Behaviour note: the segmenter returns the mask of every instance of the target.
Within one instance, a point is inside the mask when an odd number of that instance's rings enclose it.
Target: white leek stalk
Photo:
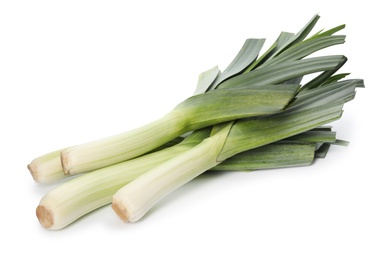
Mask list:
[[[209,136],[209,129],[204,129],[194,132],[179,143],[173,146],[127,161],[97,170],[68,181],[64,184],[52,190],[43,197],[38,206],[36,211],[39,222],[46,228],[53,230],[61,229],[65,227],[86,214],[107,204],[111,203],[113,194],[125,185],[146,172],[172,158],[192,148]],[[290,139],[271,144],[241,153],[225,161],[210,170],[216,171],[223,170],[251,170],[284,167],[302,166],[311,164],[313,161],[317,152],[318,143],[335,143],[335,133],[330,131],[315,129],[306,133],[298,135]]]
[[[54,230],[61,229],[88,213],[111,202],[113,194],[122,187],[145,172],[175,156],[189,149],[208,136],[210,130],[205,129],[195,132],[180,143],[146,155],[93,171],[70,180],[48,192],[41,200],[36,210],[36,214],[40,223],[46,228]]]
[[[198,145],[151,170],[145,174],[137,178],[124,188],[119,190],[113,197],[113,202],[112,207],[119,217],[124,221],[134,222],[138,220],[157,202],[162,198],[177,188],[190,181],[202,173],[220,163],[217,158],[227,137],[228,133],[233,124],[229,124],[214,136],[205,140]]]
[[[43,183],[49,183],[58,181],[64,177],[64,173],[62,167],[60,155],[62,150],[58,150],[46,154],[35,159],[30,162],[27,167],[31,175],[36,182]]]
[[[64,172],[68,174],[76,174],[90,171],[120,162],[142,155],[175,138],[190,131],[202,128],[216,124],[241,118],[276,113],[282,110],[293,97],[299,86],[297,85],[284,85],[273,88],[269,85],[258,87],[243,87],[232,89],[216,90],[190,97],[162,118],[142,127],[111,137],[81,145],[74,146],[64,150],[61,155]],[[332,59],[330,62],[331,66],[335,66],[339,59]]]
[[[140,176],[119,190],[113,197],[112,208],[121,219],[125,222],[133,222],[137,221],[145,215],[148,210],[164,197],[176,189],[185,184],[202,173],[238,153],[276,141],[303,132],[332,121],[339,119],[342,112],[343,103],[335,103],[287,113],[286,112],[276,115],[232,123],[228,123],[223,127],[218,127],[220,130],[193,148],[169,160],[164,163]]]

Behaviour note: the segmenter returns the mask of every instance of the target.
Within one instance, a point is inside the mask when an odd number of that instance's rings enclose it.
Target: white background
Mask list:
[[[386,259],[386,179],[384,167],[385,143],[381,122],[385,119],[384,27],[386,23],[379,1],[208,1],[39,1],[15,1],[0,1],[0,52],[1,174],[0,259],[20,259],[24,256],[46,259],[90,259],[94,257],[115,259]],[[347,40],[344,46],[335,48],[334,54],[345,54],[350,59],[341,72],[351,72],[350,78],[365,78],[366,89],[358,89],[355,100],[347,104],[342,119],[333,124],[339,138],[350,141],[349,147],[333,147],[326,158],[308,167],[242,173],[236,172],[201,176],[162,201],[139,222],[125,225],[108,206],[92,213],[60,231],[49,231],[40,226],[35,215],[35,209],[43,195],[56,185],[41,185],[33,181],[26,167],[32,159],[49,151],[126,131],[158,118],[193,93],[199,73],[217,65],[223,70],[238,51],[246,38],[267,38],[267,46],[274,41],[281,31],[297,32],[317,12],[321,17],[315,29],[327,29],[345,23]]]

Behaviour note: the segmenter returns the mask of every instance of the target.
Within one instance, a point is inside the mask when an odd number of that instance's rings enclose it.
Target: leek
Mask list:
[[[361,82],[356,81],[340,84],[322,85],[325,81],[345,63],[347,59],[342,56],[335,56],[311,58],[304,60],[296,60],[311,53],[304,52],[285,54],[289,51],[303,47],[306,43],[310,44],[321,38],[326,34],[319,34],[310,39],[299,43],[294,40],[278,49],[260,67],[258,62],[252,65],[258,67],[221,83],[217,88],[222,89],[231,88],[235,86],[260,86],[268,83],[273,84],[296,78],[300,78],[311,71],[314,66],[324,65],[324,72],[308,84],[307,89],[314,88],[318,91],[305,91],[298,95],[284,112],[269,116],[243,119],[225,124],[225,126],[214,126],[214,134],[193,148],[171,159],[137,178],[119,190],[113,197],[112,208],[121,219],[126,222],[134,222],[142,218],[153,205],[173,191],[209,169],[216,166],[226,159],[245,151],[277,141],[339,119],[342,113],[343,104],[353,99],[355,95],[355,88],[361,85]],[[330,59],[339,58],[339,62],[332,68],[327,65]],[[310,66],[300,68],[306,60]],[[338,29],[328,31],[333,33]],[[304,36],[304,30],[300,33]],[[292,48],[287,47],[292,44]]]
[[[344,42],[344,36],[332,36],[331,33],[318,35],[304,44],[299,45],[320,18],[316,14],[306,26],[295,35],[290,34],[290,38],[281,41],[272,53],[266,53],[263,57],[269,57],[266,68],[248,73],[243,73],[243,77],[234,77],[249,68],[263,47],[264,39],[248,39],[238,54],[228,67],[214,79],[208,90],[219,88],[237,88],[241,86],[254,86],[255,80],[259,76],[259,84],[272,85],[303,75],[321,71],[333,70],[344,61],[344,57],[336,56],[311,58],[307,60],[300,60],[304,57],[318,50]],[[183,109],[178,111],[173,110],[162,118],[140,128],[124,133],[92,142],[64,149],[61,154],[61,161],[65,174],[74,174],[83,173],[136,157],[148,152],[180,135],[190,131],[215,124],[221,123],[220,118],[217,123],[206,118],[207,114],[202,117],[197,117],[194,110]],[[279,56],[279,67],[271,67],[270,62],[276,61]],[[246,114],[236,114],[234,119],[243,118]],[[217,102],[214,106],[208,106],[207,111],[219,106]],[[271,73],[275,70],[279,70],[274,79]],[[207,106],[203,102],[200,107]],[[199,121],[203,118],[206,123]],[[227,118],[223,122],[233,119]],[[184,106],[182,101],[179,107]],[[294,74],[295,68],[298,74]],[[291,55],[287,55],[290,50]]]
[[[35,159],[27,166],[36,182],[53,182],[66,177],[83,173],[47,193],[41,200],[36,210],[37,218],[43,226],[49,229],[61,229],[88,213],[112,202],[112,208],[122,220],[133,222],[142,218],[150,208],[167,195],[204,172],[228,170],[251,170],[310,165],[315,158],[324,158],[331,144],[347,145],[346,141],[338,140],[331,128],[323,126],[340,118],[344,104],[354,99],[356,88],[365,86],[362,79],[344,79],[348,73],[335,74],[346,63],[347,58],[342,55],[306,57],[322,49],[344,43],[345,35],[333,35],[345,27],[341,25],[324,32],[320,31],[307,38],[319,18],[317,14],[297,33],[282,32],[274,43],[259,58],[265,39],[247,39],[239,52],[227,68],[222,73],[216,66],[200,74],[196,88],[192,96],[183,101],[163,117],[149,124],[131,131],[103,139],[58,150]],[[304,75],[316,74],[309,82],[302,83]]]
[[[185,152],[180,154],[133,180],[114,194],[112,207],[119,217],[124,221],[134,222],[143,217],[145,213],[161,199],[179,187],[193,179],[204,172],[216,166],[226,159],[244,151],[280,140],[293,135],[333,121],[340,118],[342,111],[342,103],[338,102],[337,103],[320,106],[299,111],[295,111],[288,113],[279,114],[275,116],[243,121],[232,124],[228,124],[216,133],[196,146]]]
[[[113,195],[121,188],[138,177],[142,174],[176,156],[192,148],[208,137],[211,129],[207,128],[195,132],[190,135],[181,142],[173,146],[144,155],[140,157],[97,170],[70,180],[52,190],[43,197],[38,206],[36,212],[40,223],[45,227],[52,230],[62,229],[92,211],[111,203]],[[239,171],[301,166],[310,165],[317,156],[319,148],[322,144],[334,144],[336,141],[336,133],[331,131],[321,131],[317,129],[312,130],[287,139],[241,153],[240,153],[209,170],[214,171]]]

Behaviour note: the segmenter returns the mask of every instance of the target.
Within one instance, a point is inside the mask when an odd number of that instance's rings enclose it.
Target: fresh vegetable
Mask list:
[[[61,229],[88,213],[112,202],[112,197],[118,190],[144,173],[172,158],[192,148],[201,142],[205,138],[209,137],[210,129],[208,128],[198,131],[196,131],[178,144],[155,152],[107,167],[99,169],[89,173],[72,179],[68,181],[46,194],[41,201],[37,211],[38,216],[43,226],[52,229]],[[335,132],[323,130],[315,130],[278,142],[274,143],[239,154],[226,161],[210,170],[217,171],[240,170],[253,170],[284,167],[302,166],[311,164],[316,156],[321,146],[324,144],[328,145],[336,143]]]
[[[153,205],[176,189],[203,173],[219,170],[251,170],[310,165],[315,158],[324,158],[331,144],[344,145],[348,143],[336,138],[336,133],[324,125],[339,119],[342,115],[342,109],[345,103],[354,99],[357,87],[365,87],[362,79],[345,79],[349,73],[336,74],[348,59],[343,55],[309,56],[322,49],[344,43],[345,35],[334,35],[346,26],[342,25],[326,31],[320,31],[307,38],[318,20],[317,14],[297,34],[282,32],[274,43],[259,57],[266,39],[247,39],[239,52],[227,68],[222,72],[216,67],[201,73],[194,94],[179,104],[163,117],[140,128],[92,142],[73,146],[49,153],[33,160],[28,167],[36,182],[53,182],[74,175],[71,179],[49,192],[42,198],[36,211],[38,219],[43,226],[50,229],[61,229],[87,213],[112,202],[112,208],[122,220],[133,222],[139,220]]]

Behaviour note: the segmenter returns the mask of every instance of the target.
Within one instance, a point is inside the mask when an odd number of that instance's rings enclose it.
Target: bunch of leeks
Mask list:
[[[28,167],[36,182],[53,182],[71,176],[75,176],[49,192],[42,198],[36,211],[40,224],[49,229],[61,229],[88,213],[110,203],[118,216],[124,221],[134,222],[143,217],[150,208],[169,193],[203,173],[219,170],[237,171],[310,165],[315,158],[324,158],[331,144],[344,145],[348,143],[336,138],[336,134],[327,124],[341,118],[344,103],[354,99],[356,87],[364,87],[362,79],[345,79],[348,73],[337,73],[348,59],[342,55],[308,57],[321,49],[344,43],[345,35],[335,35],[346,26],[342,25],[326,31],[320,31],[308,37],[320,17],[316,14],[297,34],[282,32],[274,43],[260,56],[266,39],[247,39],[238,54],[222,73],[217,66],[200,74],[194,94],[179,104],[163,117],[140,128],[92,142],[73,146],[49,153],[33,160]],[[304,82],[306,74],[310,79]]]

